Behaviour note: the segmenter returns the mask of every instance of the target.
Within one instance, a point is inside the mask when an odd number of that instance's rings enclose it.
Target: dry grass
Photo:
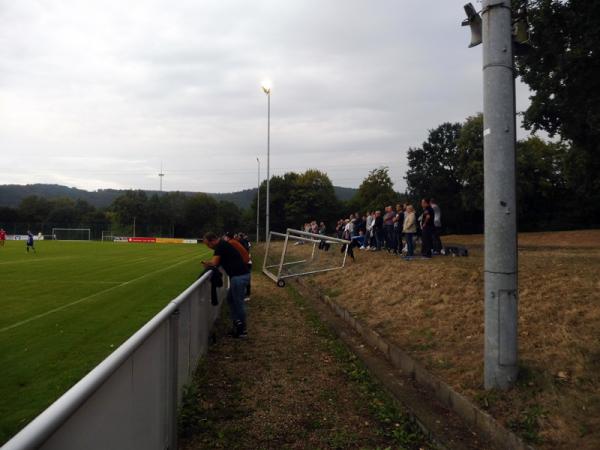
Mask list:
[[[540,448],[572,448],[576,444],[579,449],[600,449],[600,230],[523,234],[519,236],[519,346],[521,374],[517,387],[506,393],[483,391],[483,236],[446,236],[443,242],[467,245],[470,251],[468,258],[437,257],[432,260],[407,261],[384,253],[358,252],[356,263],[343,270],[315,276],[312,281],[376,330],[409,351],[435,373]]]

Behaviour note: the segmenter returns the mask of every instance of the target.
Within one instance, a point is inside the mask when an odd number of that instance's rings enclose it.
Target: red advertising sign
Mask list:
[[[156,242],[156,238],[146,237],[129,237],[128,240],[128,242],[133,243],[154,243]]]

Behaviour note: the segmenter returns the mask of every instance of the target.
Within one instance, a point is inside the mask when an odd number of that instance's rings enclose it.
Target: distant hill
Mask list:
[[[90,191],[53,184],[33,184],[29,185],[0,185],[0,206],[17,207],[23,198],[33,195],[49,199],[62,198],[69,198],[73,200],[82,199],[99,208],[106,207],[110,205],[125,190],[106,189],[102,189],[95,191]],[[236,192],[228,193],[206,193],[217,200],[229,201],[244,209],[249,208],[258,191],[254,188]],[[352,188],[334,186],[336,196],[341,200],[349,200],[357,190]],[[149,196],[159,191],[145,191]],[[196,192],[183,192],[187,195],[192,195]]]

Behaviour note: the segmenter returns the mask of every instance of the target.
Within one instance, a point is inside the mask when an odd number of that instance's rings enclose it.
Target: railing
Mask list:
[[[181,398],[183,386],[188,382],[200,357],[207,350],[210,329],[218,316],[225,289],[218,290],[219,306],[211,305],[211,291],[210,274],[205,274],[183,292],[81,380],[3,446],[1,450],[57,449],[64,450],[171,449],[177,449],[177,408]]]

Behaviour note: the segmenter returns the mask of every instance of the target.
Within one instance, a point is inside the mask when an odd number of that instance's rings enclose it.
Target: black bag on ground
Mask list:
[[[444,248],[446,256],[468,256],[468,250],[466,247],[458,246],[445,246]]]

